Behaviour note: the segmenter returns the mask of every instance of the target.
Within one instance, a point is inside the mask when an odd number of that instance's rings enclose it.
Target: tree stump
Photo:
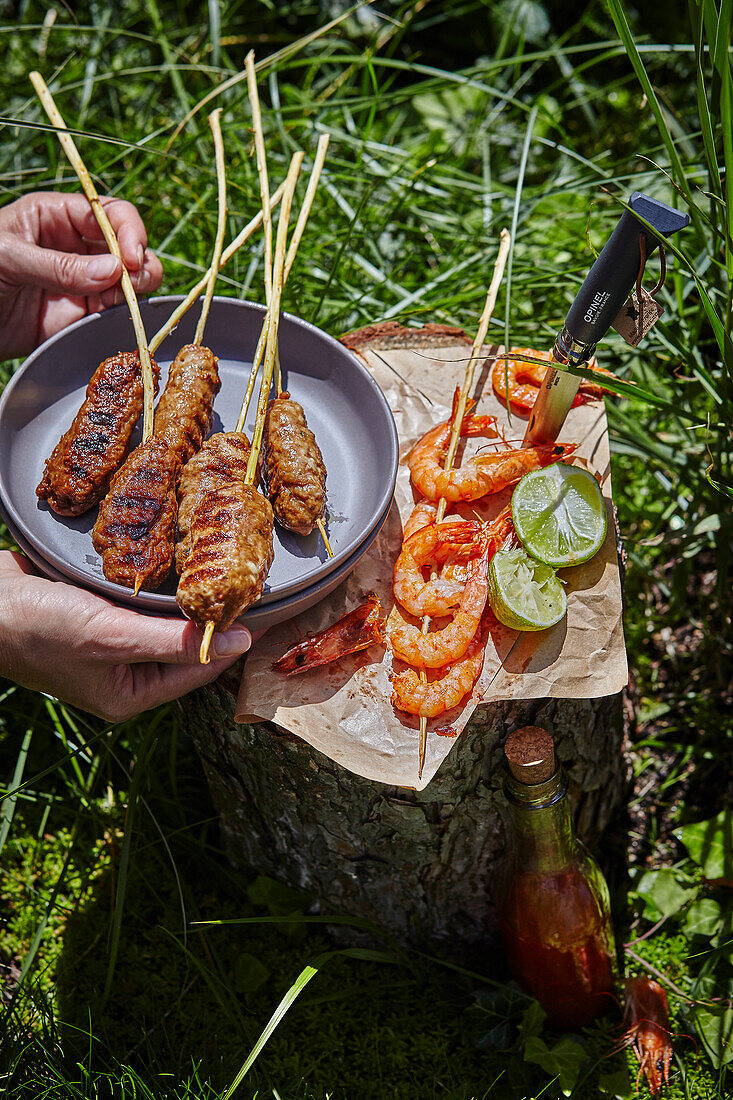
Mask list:
[[[316,897],[325,913],[339,912],[368,919],[407,945],[421,943],[459,961],[468,960],[496,928],[491,886],[503,853],[502,746],[509,732],[527,723],[542,726],[554,734],[557,756],[569,773],[570,795],[580,836],[594,846],[623,800],[627,783],[620,694],[597,699],[555,699],[482,703],[433,780],[423,792],[372,782],[349,772],[295,736],[271,724],[237,725],[233,720],[241,666],[240,662],[217,682],[188,695],[182,704],[184,724],[197,747],[220,821],[226,851],[235,865],[248,866]],[[370,347],[430,345],[456,341],[456,329],[406,330],[392,324],[387,333],[379,325],[346,340],[352,347],[367,339]]]

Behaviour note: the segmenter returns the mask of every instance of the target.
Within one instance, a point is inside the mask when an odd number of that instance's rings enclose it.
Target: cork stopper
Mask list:
[[[556,766],[555,762],[554,743],[551,735],[542,728],[534,726],[526,726],[512,732],[507,739],[505,746],[505,754],[512,774],[517,781],[526,784],[537,784],[545,782],[554,774]]]

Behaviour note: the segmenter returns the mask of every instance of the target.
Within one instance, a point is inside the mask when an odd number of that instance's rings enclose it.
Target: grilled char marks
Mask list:
[[[48,500],[49,505],[57,514],[73,516],[81,514],[99,502],[105,495],[113,475],[123,461],[133,429],[143,409],[143,387],[139,354],[135,352],[122,352],[103,361],[95,372],[87,388],[85,398],[71,425],[54,449],[46,464],[43,476],[36,490],[37,497]],[[156,361],[151,361],[156,393],[159,371]]]
[[[184,467],[181,473],[178,494],[179,508],[177,529],[176,568],[180,574],[188,551],[188,535],[192,516],[205,494],[233,481],[244,481],[251,448],[250,442],[244,433],[228,432],[215,434],[206,441],[201,449]]]
[[[264,470],[268,493],[277,519],[284,527],[298,534],[307,535],[313,531],[317,519],[324,515],[326,500],[326,471],[321,452],[314,435],[308,427],[302,407],[284,392],[270,403],[266,417],[264,448],[265,453]]]
[[[226,630],[231,623],[261,596],[265,580],[273,560],[273,512],[268,500],[252,487],[239,480],[231,480],[226,484],[204,494],[191,517],[189,533],[189,550],[180,578],[176,599],[183,613],[203,630],[207,622],[214,621],[218,630]]]
[[[101,506],[93,532],[93,543],[102,560],[105,577],[110,581],[133,588],[138,580],[142,589],[154,589],[162,582],[171,567],[177,513],[176,484],[180,468],[180,459],[166,441],[153,436],[135,449],[113,479],[109,492]]]
[[[157,407],[154,424],[154,434],[163,439],[175,450],[184,465],[198,452],[205,437],[211,429],[214,399],[221,386],[218,371],[218,360],[208,348],[188,344],[179,351],[170,368],[167,382]]]

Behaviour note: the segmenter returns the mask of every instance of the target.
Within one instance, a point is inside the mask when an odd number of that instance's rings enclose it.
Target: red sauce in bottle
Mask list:
[[[505,786],[508,802],[507,838],[508,848],[498,909],[507,962],[518,983],[539,1001],[553,1027],[565,1030],[584,1026],[611,1007],[615,972],[615,952],[607,885],[595,860],[575,837],[567,797],[567,781],[561,768],[556,767],[553,740],[547,732],[536,727],[525,727],[509,736],[505,750],[510,769]]]
[[[518,873],[511,884],[501,928],[508,963],[516,979],[523,988],[539,1000],[551,1026],[561,1029],[581,1027],[609,1009],[612,1003],[610,996],[614,981],[613,942],[609,943],[607,914],[600,911],[598,902],[585,877],[578,868],[572,867],[552,875],[533,872]]]

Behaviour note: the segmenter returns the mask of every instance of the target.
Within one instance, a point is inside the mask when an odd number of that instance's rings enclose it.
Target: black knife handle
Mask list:
[[[659,237],[667,237],[689,224],[689,217],[660,201],[635,191],[628,202],[630,209],[625,211],[585,280],[568,313],[563,332],[558,339],[560,362],[584,362],[583,353],[587,348],[591,355],[594,347],[608,331],[636,282],[641,263],[640,234],[645,237],[646,254],[647,258],[659,247]],[[654,228],[653,233],[633,215],[639,215]]]

